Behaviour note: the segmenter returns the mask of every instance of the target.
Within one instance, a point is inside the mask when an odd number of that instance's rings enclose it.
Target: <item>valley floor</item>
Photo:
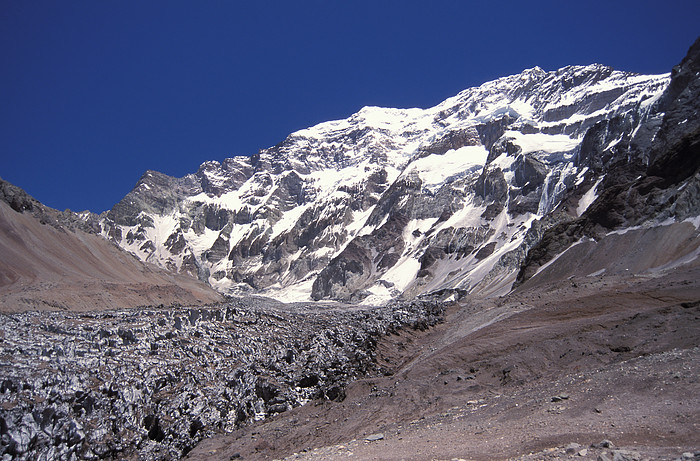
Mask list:
[[[318,400],[244,429],[200,442],[186,459],[292,459],[315,460],[344,459],[382,460],[467,459],[682,459],[700,459],[700,267],[684,267],[669,273],[631,277],[583,277],[517,290],[506,298],[467,301],[448,310],[445,322],[424,332],[404,328],[379,342],[378,361],[393,372],[386,377],[356,381],[349,386],[344,402]]]

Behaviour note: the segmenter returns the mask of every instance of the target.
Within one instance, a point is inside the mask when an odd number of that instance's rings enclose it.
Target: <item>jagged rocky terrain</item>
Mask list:
[[[579,217],[605,188],[617,184],[618,174],[608,174],[622,162],[630,173],[650,164],[650,144],[661,123],[670,75],[647,76],[617,71],[601,65],[572,66],[549,72],[535,68],[471,88],[429,109],[393,109],[367,107],[347,119],[328,122],[291,134],[278,145],[254,155],[204,163],[196,173],[177,179],[152,171],[146,172],[132,191],[101,219],[102,234],[144,260],[197,277],[226,294],[260,293],[286,301],[335,300],[372,305],[446,288],[457,288],[473,292],[507,293],[529,248],[540,240],[553,210],[568,198],[567,219]]]
[[[231,459],[342,460],[500,460],[663,461],[700,459],[700,412],[700,260],[663,274],[578,276],[553,282],[540,280],[537,286],[520,286],[507,297],[473,298],[447,308],[444,322],[423,332],[407,331],[384,337],[378,343],[379,357],[391,359],[388,376],[356,380],[347,387],[344,401],[318,401],[289,411],[261,423],[203,441],[188,455],[187,460]],[[612,443],[600,447],[604,439]]]
[[[673,69],[670,85],[654,105],[656,115],[639,127],[651,136],[650,141],[640,144],[631,143],[610,159],[606,175],[600,179],[600,196],[581,217],[565,213],[572,208],[572,203],[563,203],[559,210],[543,220],[551,226],[528,254],[518,274],[519,283],[526,280],[566,250],[579,245],[588,246],[592,252],[599,251],[621,234],[641,235],[641,241],[635,243],[637,252],[644,243],[647,262],[638,267],[630,260],[626,269],[637,273],[653,267],[666,267],[695,259],[699,254],[697,232],[700,220],[700,39],[695,42],[682,62]],[[592,159],[603,158],[606,154],[604,147],[610,143],[611,127],[619,121],[614,119],[599,123],[585,134],[583,153]],[[622,255],[619,247],[627,244],[616,242],[618,256],[602,258],[597,271],[609,270]],[[688,234],[678,234],[674,232],[683,221],[687,224]],[[643,236],[655,233],[655,237],[645,242]],[[581,262],[590,258],[581,254]],[[628,248],[630,253],[636,248]]]
[[[28,312],[0,316],[0,454],[5,459],[134,459],[161,460],[178,459],[189,452],[202,438],[249,424],[317,399],[343,400],[345,385],[353,378],[382,375],[385,371],[377,362],[375,346],[379,337],[401,328],[424,329],[440,321],[443,307],[433,298],[377,309],[314,305],[282,305],[271,300],[236,300],[223,305],[194,308],[146,308],[86,313]]]

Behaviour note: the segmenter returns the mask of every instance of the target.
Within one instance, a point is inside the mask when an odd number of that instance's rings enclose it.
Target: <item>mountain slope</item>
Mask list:
[[[468,89],[430,109],[392,109],[367,107],[347,119],[328,122],[291,134],[283,143],[254,155],[204,163],[196,173],[177,179],[149,170],[133,190],[101,220],[102,233],[143,260],[204,280],[221,292],[231,294],[254,292],[289,301],[329,299],[376,304],[438,290],[507,293],[529,249],[539,242],[546,230],[559,222],[580,216],[611,182],[610,172],[616,169],[629,176],[645,170],[650,161],[650,145],[662,123],[661,98],[669,84],[670,75],[648,76],[620,72],[601,65],[571,66],[549,73],[537,68]]]
[[[588,167],[583,180],[564,191],[555,208],[531,224],[523,243],[531,245],[521,264],[516,287],[503,297],[473,295],[450,306],[441,324],[421,334],[405,328],[377,342],[377,361],[390,368],[384,377],[370,377],[350,383],[343,402],[320,402],[293,410],[278,418],[201,442],[187,457],[192,460],[220,457],[267,459],[468,459],[648,459],[700,459],[698,421],[700,410],[699,359],[700,257],[700,38],[673,71],[670,83],[632,132],[624,130],[625,116],[600,120],[587,131],[576,156]]]
[[[645,150],[648,160],[644,166],[620,162],[612,166],[601,184],[601,193],[584,214],[576,219],[563,219],[546,232],[528,255],[518,275],[519,282],[524,282],[554,262],[559,277],[581,269],[582,264],[572,264],[572,260],[581,260],[581,252],[585,246],[588,250],[584,265],[592,272],[615,271],[639,272],[651,269],[662,270],[692,261],[699,255],[700,199],[700,39],[698,39],[680,64],[674,68],[670,84],[659,100],[654,109],[660,122]],[[635,146],[624,146],[617,155],[623,158],[633,156]],[[595,134],[595,127],[587,136]],[[645,124],[642,128],[651,131]]]
[[[349,384],[343,402],[319,401],[292,410],[267,421],[202,441],[186,458],[190,460],[227,459],[238,453],[241,459],[333,460],[356,459],[409,460],[442,459],[501,460],[530,460],[613,459],[615,453],[590,446],[611,439],[615,449],[631,449],[644,455],[617,459],[679,460],[683,452],[698,452],[700,437],[697,420],[700,415],[700,266],[673,269],[662,276],[621,276],[577,277],[536,287],[519,287],[506,297],[484,299],[474,296],[447,309],[444,322],[424,332],[406,328],[378,340],[376,362],[386,364],[389,373],[382,377],[369,376]],[[565,447],[575,442],[588,449],[587,457],[567,453]],[[373,434],[383,434],[383,440],[369,439]]]
[[[86,214],[85,219],[67,212],[59,212],[44,206],[19,189],[4,181],[0,181],[0,285],[0,312],[13,312],[32,310],[98,310],[146,305],[199,304],[221,301],[222,297],[204,284],[190,278],[169,273],[159,268],[145,264],[108,242],[91,230],[92,224]]]

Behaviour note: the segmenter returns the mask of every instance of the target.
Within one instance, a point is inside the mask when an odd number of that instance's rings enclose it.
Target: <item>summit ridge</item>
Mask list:
[[[624,155],[626,164],[647,165],[649,145],[664,115],[654,108],[670,82],[670,75],[638,75],[596,64],[587,66],[569,66],[549,72],[536,67],[465,90],[431,108],[394,109],[367,106],[346,119],[330,121],[292,133],[279,144],[253,155],[203,163],[197,172],[178,179],[153,171],[145,172],[133,190],[101,219],[102,234],[143,260],[197,277],[226,295],[260,294],[284,301],[332,300],[381,305],[391,300],[439,290],[499,293],[508,291],[528,251],[543,230],[542,220],[575,191],[578,196],[569,213],[573,218],[584,212],[598,195],[597,188],[610,167]],[[606,142],[592,154],[586,134],[607,123]]]

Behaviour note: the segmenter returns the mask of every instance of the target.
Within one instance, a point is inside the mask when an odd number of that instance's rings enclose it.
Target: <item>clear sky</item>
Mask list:
[[[327,120],[345,118],[366,105],[397,107],[429,107],[471,86],[537,65],[549,71],[571,64],[601,63],[623,70],[645,73],[665,73],[680,61],[700,31],[700,1],[492,1],[439,0],[255,1],[0,0],[0,177],[18,185],[44,203],[58,209],[106,211],[128,193],[147,168],[178,177],[195,171],[203,161],[250,154],[281,142],[289,133]]]

